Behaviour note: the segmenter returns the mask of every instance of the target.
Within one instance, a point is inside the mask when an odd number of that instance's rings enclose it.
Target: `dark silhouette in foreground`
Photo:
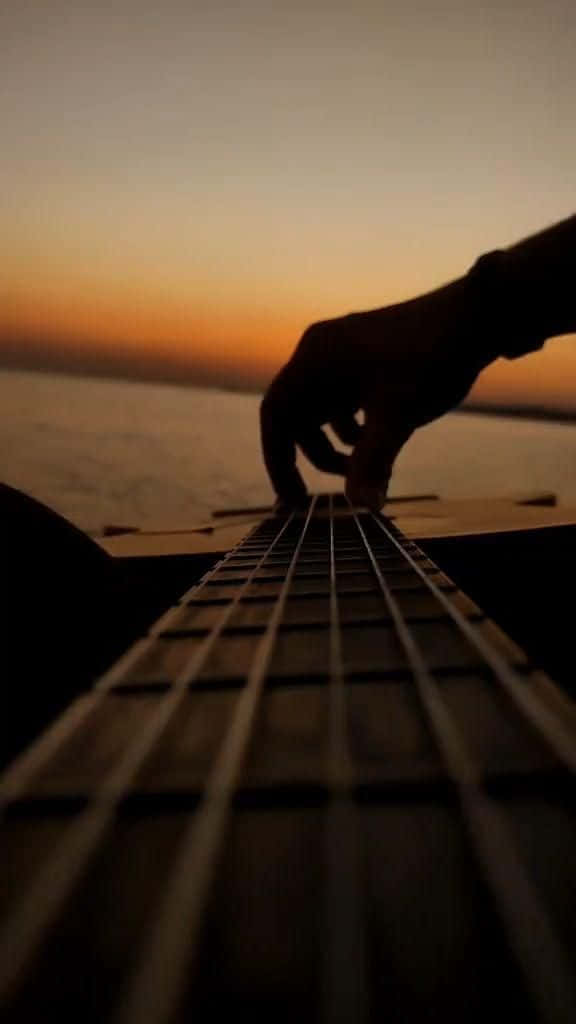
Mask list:
[[[346,490],[353,503],[379,509],[383,505],[392,468],[397,455],[414,430],[450,410],[464,399],[482,369],[499,357],[515,358],[541,347],[547,338],[576,331],[576,215],[507,249],[482,255],[467,275],[423,296],[390,307],[352,314],[314,324],[306,330],[291,359],[272,382],[260,408],[264,459],[274,488],[281,502],[298,505],[306,496],[305,486],[295,464],[297,445],[318,469],[346,476]],[[349,456],[335,449],[321,428],[329,423],[340,440],[354,449]],[[355,420],[359,409],[365,414],[364,427]]]
[[[161,613],[189,587],[193,573],[201,574],[208,566],[193,555],[194,565],[184,556],[176,566],[170,557],[152,559],[112,558],[91,538],[46,505],[7,485],[0,484],[0,517],[3,551],[2,568],[3,620],[2,624],[3,694],[0,733],[0,768],[22,750],[69,702],[92,684]]]
[[[89,537],[51,509],[23,493],[0,483],[0,505],[3,548],[4,651],[10,665],[9,676],[5,681],[2,728],[0,735],[0,760],[5,761],[27,741],[59,710],[121,651],[122,622],[130,612],[126,607],[124,588],[113,560]]]

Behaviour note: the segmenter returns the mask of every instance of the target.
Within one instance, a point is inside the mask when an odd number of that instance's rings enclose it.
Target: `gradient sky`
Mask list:
[[[9,0],[0,13],[0,118],[2,126],[0,173],[0,294],[4,324],[0,360],[238,385],[262,382],[280,365],[310,320],[404,299],[462,274],[482,251],[504,246],[574,212],[576,9],[572,0],[482,0],[404,0],[400,3],[249,0],[99,0]],[[478,393],[481,398],[576,405],[576,339],[550,344],[544,354],[492,368]]]

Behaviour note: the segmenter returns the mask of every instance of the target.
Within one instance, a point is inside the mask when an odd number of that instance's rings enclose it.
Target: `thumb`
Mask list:
[[[367,410],[365,423],[362,435],[351,456],[346,484],[346,493],[352,504],[364,506],[378,512],[385,503],[388,485],[394,462],[402,447],[409,438],[412,432],[406,425],[395,420],[383,419],[381,412]]]

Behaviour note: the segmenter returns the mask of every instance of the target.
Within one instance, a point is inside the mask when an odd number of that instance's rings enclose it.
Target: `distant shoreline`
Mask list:
[[[83,373],[74,367],[69,369],[58,366],[19,366],[15,364],[0,364],[0,373],[19,373],[48,376],[52,375],[83,380],[96,380],[150,386],[170,386],[181,389],[198,389],[223,393],[250,395],[261,395],[264,389],[258,386],[236,385],[215,381],[210,382],[200,379],[184,379],[168,374],[164,377],[131,376],[127,374],[114,374],[101,371]],[[514,406],[492,403],[467,402],[450,411],[462,415],[480,415],[485,417],[518,419],[527,421],[555,423],[566,425],[576,424],[576,412],[564,409],[554,410],[544,406],[519,405]]]
[[[572,412],[568,410],[551,410],[546,407],[525,405],[517,406],[510,406],[488,403],[484,404],[472,403],[465,403],[452,411],[459,414],[472,414],[502,418],[509,418],[569,425],[576,424],[576,411]]]
[[[165,374],[135,374],[119,369],[115,372],[104,367],[82,368],[73,366],[67,367],[54,362],[34,366],[28,363],[11,360],[0,364],[0,372],[11,373],[26,373],[34,375],[57,376],[85,380],[99,380],[132,384],[171,386],[182,389],[193,388],[243,394],[262,394],[266,385],[247,381],[236,384],[228,382],[224,376],[222,380],[216,372],[205,372],[199,371],[195,377],[172,371]]]

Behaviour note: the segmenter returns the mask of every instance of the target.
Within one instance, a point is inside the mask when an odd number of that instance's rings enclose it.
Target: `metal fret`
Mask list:
[[[250,671],[234,717],[211,775],[206,784],[203,802],[176,856],[173,874],[160,907],[156,925],[143,951],[118,1019],[123,1024],[145,1020],[150,1024],[163,1024],[171,1019],[178,1006],[186,981],[186,970],[193,958],[202,922],[202,915],[219,858],[225,831],[226,821],[238,774],[249,743],[280,620],[296,563],[315,504],[314,498],[311,503],[272,614],[254,654]]]
[[[511,945],[524,971],[526,983],[540,1012],[541,1020],[555,1024],[572,1022],[576,1016],[576,990],[574,984],[574,974],[537,892],[526,873],[501,815],[482,789],[482,777],[441,696],[439,689],[427,667],[416,640],[408,628],[401,611],[375,559],[357,514],[351,510],[383,595],[410,663],[416,688],[436,742],[458,791],[462,808],[478,858],[484,870],[506,928]]]
[[[459,611],[457,607],[450,603],[431,579],[424,574],[414,559],[402,547],[392,530],[383,521],[381,517],[373,517],[380,528],[403,555],[454,621],[471,645],[476,648],[492,671],[495,677],[520,710],[549,744],[571,772],[576,772],[576,750],[573,733],[563,725],[557,716],[549,712],[546,706],[534,697],[531,691],[526,689],[519,678],[497,651]]]
[[[362,1024],[368,1013],[368,991],[365,930],[365,913],[361,880],[361,855],[358,842],[356,812],[353,799],[354,769],[347,736],[345,679],[342,649],[336,570],[336,550],[333,499],[329,496],[330,649],[329,776],[332,781],[333,796],[328,809],[325,831],[326,867],[325,900],[325,931],[324,1018],[328,1024],[355,1022]]]
[[[230,1011],[333,1024],[387,1017],[417,1024],[432,1003],[445,1022],[482,1021],[504,1001],[509,1015],[562,1024],[576,1016],[573,859],[576,855],[576,821],[573,809],[576,719],[567,702],[391,522],[330,497],[313,500],[304,516],[268,517],[192,589],[0,779],[4,855],[0,899],[6,907],[0,938],[0,991],[9,1021],[19,1022],[66,1012],[94,1022],[169,1024]]]
[[[194,679],[221,633],[243,593],[292,520],[290,518],[283,526],[232,601],[223,611],[212,631],[175,679],[174,685],[160,704],[155,715],[149,722],[147,728],[137,735],[117,764],[104,776],[86,809],[78,818],[25,894],[13,917],[6,922],[0,931],[0,1000],[17,982],[25,962],[33,953],[55,916],[60,911],[108,828],[112,825],[115,811],[119,803],[128,793],[135,776],[176,711],[188,687]],[[107,674],[93,693],[92,708],[100,701],[116,680],[118,673],[132,667],[135,652],[129,652],[129,656],[121,660],[120,670],[116,666]],[[152,632],[148,643],[136,645],[136,655],[144,654],[157,635],[157,627]],[[14,788],[14,779],[8,779],[8,787]],[[31,770],[29,762],[23,766],[25,771]],[[64,729],[60,737],[60,743],[67,733]],[[17,777],[15,790],[20,789]]]
[[[6,805],[18,798],[33,777],[63,744],[66,740],[117,682],[136,661],[152,647],[157,636],[164,631],[177,616],[182,605],[200,592],[212,574],[207,572],[202,579],[185,593],[178,604],[168,609],[156,622],[145,636],[135,642],[102,676],[92,691],[73,702],[44,734],[6,769],[0,780],[0,814]],[[277,536],[262,559],[264,561],[291,521],[290,517],[281,527]],[[248,537],[228,553],[221,564],[235,557],[237,550],[250,542]],[[232,612],[232,606],[228,606],[228,613]],[[241,593],[236,596],[241,598]]]

